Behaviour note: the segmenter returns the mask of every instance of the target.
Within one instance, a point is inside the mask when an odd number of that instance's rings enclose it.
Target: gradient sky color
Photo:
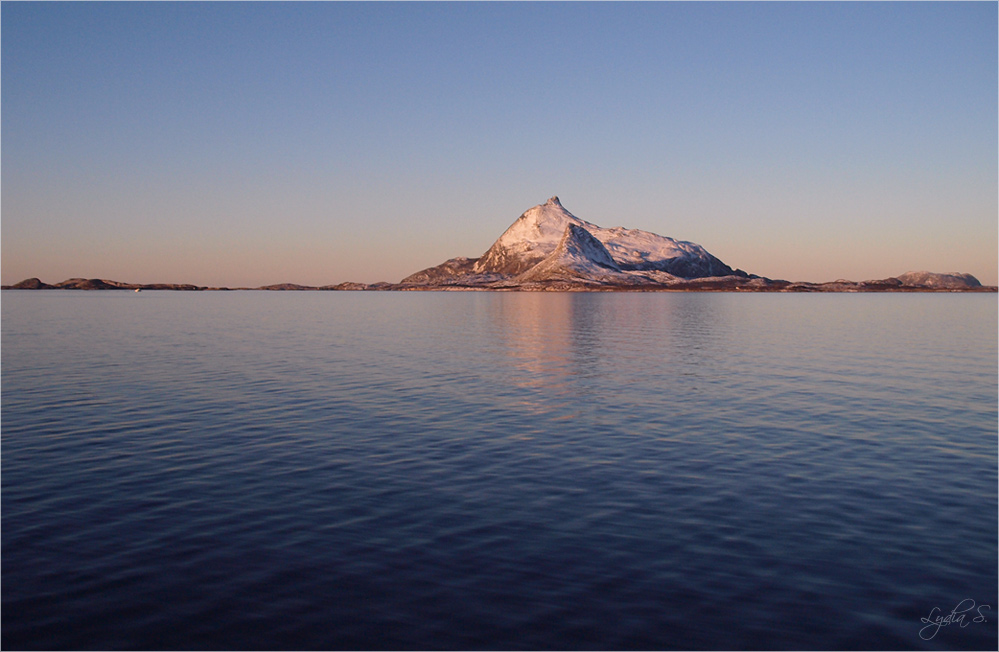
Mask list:
[[[996,284],[999,242],[997,3],[29,3],[3,2],[2,17],[2,283],[10,284],[35,275],[50,283],[81,275],[127,281],[239,286],[391,281],[454,256],[479,256],[523,210],[558,194],[568,211],[602,226],[628,226],[699,243],[731,266],[773,278],[812,281],[878,279],[916,269],[970,272],[986,284]]]

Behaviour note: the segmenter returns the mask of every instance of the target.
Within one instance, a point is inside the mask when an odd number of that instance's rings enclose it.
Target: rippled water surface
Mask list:
[[[6,292],[2,295],[2,643],[4,648],[372,648],[467,649],[858,648],[995,649],[997,644],[997,306],[996,295],[836,295],[232,292]],[[944,617],[967,599],[975,602],[961,622],[927,630],[921,618]]]

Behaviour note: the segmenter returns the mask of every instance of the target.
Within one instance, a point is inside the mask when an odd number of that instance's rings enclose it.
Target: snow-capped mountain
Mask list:
[[[581,227],[602,243],[620,270],[658,270],[683,278],[697,278],[711,276],[746,275],[737,272],[707,252],[702,246],[640,230],[620,227],[604,228],[576,217],[562,206],[558,197],[554,196],[544,204],[529,209],[514,222],[473,266],[475,273],[519,274],[536,265],[556,248],[569,225]]]
[[[748,274],[734,270],[698,245],[640,230],[621,227],[605,228],[578,218],[563,207],[558,197],[553,195],[546,203],[527,209],[479,259],[456,258],[403,279],[402,284],[436,285],[457,285],[510,287],[524,283],[542,283],[550,281],[596,282],[600,284],[660,284],[680,279],[735,276],[747,279]]]

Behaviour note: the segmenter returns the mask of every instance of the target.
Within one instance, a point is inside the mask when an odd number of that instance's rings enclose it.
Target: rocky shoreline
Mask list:
[[[74,278],[55,284],[47,284],[34,277],[13,285],[0,286],[4,290],[158,291],[485,291],[624,292],[838,292],[842,293],[873,292],[997,292],[997,286],[985,286],[967,281],[963,284],[952,279],[956,275],[932,274],[924,282],[919,283],[899,277],[858,282],[843,280],[820,283],[775,280],[758,277],[749,278],[734,276],[678,279],[656,284],[637,285],[561,280],[519,283],[508,280],[497,280],[487,283],[464,284],[459,278],[450,283],[391,283],[383,282],[371,284],[348,282],[333,285],[313,286],[285,283],[256,287],[228,287],[162,283],[146,284],[128,283],[104,279],[90,279]]]

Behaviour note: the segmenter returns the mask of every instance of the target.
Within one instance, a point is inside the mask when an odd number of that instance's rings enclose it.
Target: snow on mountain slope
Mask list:
[[[681,277],[727,276],[735,273],[732,269],[710,254],[700,245],[636,229],[626,229],[622,227],[598,228],[592,234],[601,240],[614,259],[623,270],[655,270],[666,271]]]
[[[656,270],[687,278],[738,274],[699,245],[635,229],[616,228],[603,228],[574,216],[562,206],[556,195],[543,204],[529,209],[513,223],[474,265],[473,272],[478,273],[520,274],[537,264],[556,248],[569,225],[581,226],[602,243],[613,260],[621,270]]]
[[[553,251],[533,267],[516,277],[518,283],[557,280],[612,281],[623,283],[638,282],[622,272],[602,243],[583,227],[576,224],[571,223],[566,226],[562,237]]]
[[[553,251],[560,241],[568,225],[573,224],[593,229],[597,227],[576,217],[563,208],[557,196],[553,196],[546,203],[527,210],[505,231],[476,263],[473,268],[476,273],[491,272],[515,275],[527,270]]]

